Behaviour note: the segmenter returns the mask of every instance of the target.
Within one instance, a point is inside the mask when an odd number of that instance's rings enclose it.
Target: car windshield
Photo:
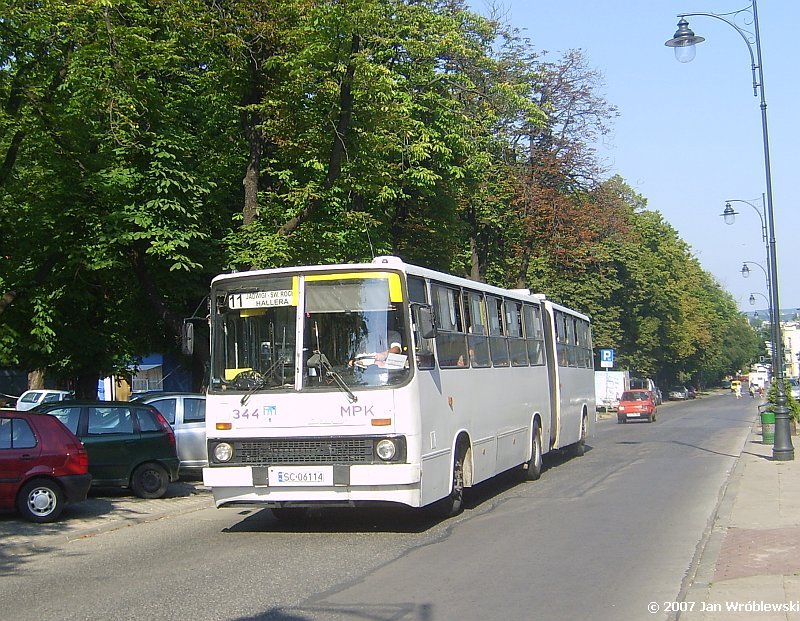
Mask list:
[[[622,394],[621,401],[645,401],[649,399],[649,391],[627,391]]]

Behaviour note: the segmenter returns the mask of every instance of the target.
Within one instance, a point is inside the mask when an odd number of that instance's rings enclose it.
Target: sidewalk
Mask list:
[[[730,478],[709,536],[683,601],[683,611],[676,617],[682,621],[783,621],[787,620],[800,621],[800,449],[797,437],[792,438],[796,453],[795,461],[777,462],[772,460],[772,445],[762,444],[760,420],[756,420]]]
[[[37,524],[24,521],[12,512],[0,514],[0,569],[6,557],[25,556],[64,545],[73,540],[93,536],[100,533],[127,527],[138,523],[158,520],[166,516],[190,512],[205,508],[213,508],[214,504],[210,489],[204,486],[201,481],[183,479],[170,484],[165,497],[158,499],[142,499],[135,496],[127,489],[90,490],[88,500],[67,506],[60,520],[49,524]]]

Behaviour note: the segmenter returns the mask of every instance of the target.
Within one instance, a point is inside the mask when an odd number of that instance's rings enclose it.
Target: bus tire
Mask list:
[[[441,519],[445,519],[456,516],[462,512],[464,507],[465,458],[466,456],[466,450],[463,444],[458,444],[455,453],[453,469],[453,478],[450,493],[445,497],[435,502],[431,506],[431,512],[433,516]]]
[[[542,439],[541,428],[538,419],[533,422],[532,437],[532,454],[530,460],[523,464],[523,479],[530,481],[534,481],[539,479],[543,470],[543,462]]]
[[[585,443],[587,435],[587,418],[584,414],[581,419],[580,439],[570,447],[572,456],[579,457],[583,456],[585,453]]]

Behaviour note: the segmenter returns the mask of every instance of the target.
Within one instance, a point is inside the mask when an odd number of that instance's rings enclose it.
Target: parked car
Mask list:
[[[0,510],[16,509],[26,519],[38,523],[52,522],[59,518],[66,504],[85,500],[91,483],[87,450],[78,438],[55,418],[38,416],[29,412],[4,409],[0,411],[0,500]]]
[[[696,388],[690,385],[686,387],[687,391],[687,395],[689,399],[695,399],[697,396],[697,392]]]
[[[167,421],[156,408],[146,404],[135,404],[126,402],[84,401],[42,404],[33,411],[57,418],[84,443],[89,456],[89,471],[93,477],[92,484],[99,487],[110,486],[128,487],[138,496],[144,498],[160,498],[166,493],[169,483],[178,479],[178,461],[175,434]]]
[[[73,393],[69,391],[49,389],[26,390],[17,400],[16,405],[16,409],[20,411],[25,411],[30,410],[43,403],[55,402],[67,400],[73,398]]]
[[[800,380],[797,378],[790,378],[788,379],[790,386],[790,393],[795,400],[800,400]]]
[[[684,386],[674,386],[669,389],[668,396],[669,400],[685,400],[689,398],[689,394],[688,389]]]
[[[617,411],[618,423],[625,423],[629,420],[646,420],[653,423],[656,419],[657,407],[655,401],[655,396],[653,392],[649,390],[631,390],[622,392]]]
[[[165,392],[154,392],[132,400],[131,403],[145,403],[156,407],[172,426],[176,436],[177,448],[181,471],[197,472],[208,465],[205,425],[205,396],[199,393]]]

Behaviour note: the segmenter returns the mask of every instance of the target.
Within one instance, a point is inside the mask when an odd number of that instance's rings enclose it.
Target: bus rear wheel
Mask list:
[[[582,457],[585,453],[585,442],[588,434],[587,429],[587,419],[586,415],[583,415],[581,420],[580,437],[578,441],[570,447],[572,456],[577,457]]]
[[[538,480],[542,473],[543,465],[542,437],[540,423],[536,420],[533,425],[532,434],[532,452],[530,460],[523,464],[523,477],[525,480],[532,481]]]

